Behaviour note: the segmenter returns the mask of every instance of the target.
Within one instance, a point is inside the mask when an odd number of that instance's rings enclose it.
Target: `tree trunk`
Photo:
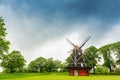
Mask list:
[[[11,69],[10,73],[13,73],[13,68],[11,66],[10,70]]]
[[[41,67],[39,70],[40,74],[41,72]]]
[[[93,64],[93,74],[95,74],[95,69]]]
[[[93,63],[92,66],[93,74],[95,74],[95,68]]]
[[[111,66],[110,65],[109,72],[110,70],[110,75],[112,71]]]

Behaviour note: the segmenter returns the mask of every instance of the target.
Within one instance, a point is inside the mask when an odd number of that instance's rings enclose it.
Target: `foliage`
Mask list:
[[[54,71],[58,71],[59,70],[60,71],[62,66],[62,62],[58,60],[55,60],[54,62],[55,66]]]
[[[54,63],[56,68],[60,68],[61,66],[61,61],[57,60],[55,60]]]
[[[120,67],[116,69],[115,72],[116,73],[120,73]]]
[[[53,58],[48,58],[46,63],[45,68],[47,72],[51,72],[54,71],[55,67],[55,64]]]
[[[115,67],[115,65],[112,55],[113,51],[112,50],[111,44],[108,45],[102,46],[103,47],[99,48],[99,52],[101,53],[104,60],[103,66],[107,67],[108,68],[109,68],[111,74],[112,68],[113,67]]]
[[[94,71],[95,74],[95,71],[94,66],[98,63],[96,62],[100,59],[98,53],[97,54],[98,49],[96,47],[92,46],[91,46],[85,50],[84,55],[84,59],[88,67],[92,67]]]
[[[111,45],[114,52],[115,54],[116,52],[116,60],[117,58],[116,62],[119,66],[120,64],[120,42],[118,42],[111,44]]]
[[[62,69],[62,72],[64,68],[64,64],[60,63],[62,62],[58,60],[53,60],[53,58],[50,58],[46,59],[42,57],[40,57],[36,59],[32,61],[31,61],[27,68],[28,68],[29,72],[47,72],[45,71],[49,72],[58,71],[59,68]]]
[[[60,72],[64,72],[68,70],[66,70],[67,65],[65,61],[63,64],[62,62],[60,68],[61,66],[60,71]]]
[[[71,58],[72,54],[70,54],[65,61],[66,61],[66,67],[70,67]]]
[[[10,42],[5,39],[7,33],[6,32],[6,28],[3,26],[5,26],[4,22],[4,18],[3,20],[1,16],[0,19],[0,58],[3,58],[4,54],[4,52],[8,52]]]
[[[96,65],[95,72],[98,73],[103,74],[107,74],[108,72],[108,68],[104,67],[100,65],[98,65],[97,67]]]
[[[16,71],[21,71],[23,67],[25,64],[25,59],[24,58],[19,51],[14,51],[16,50],[13,51],[9,54],[5,55],[1,63],[1,66],[5,68],[6,69],[7,68],[8,70],[9,68],[11,73],[12,73]]]
[[[30,62],[30,64],[28,66],[28,70],[31,72],[39,72],[43,71],[46,64],[46,59],[42,57],[40,57]]]

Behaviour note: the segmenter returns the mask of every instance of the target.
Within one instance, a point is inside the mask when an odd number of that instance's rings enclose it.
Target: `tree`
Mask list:
[[[15,69],[19,69],[23,67],[25,64],[25,60],[23,56],[21,55],[20,51],[17,51],[15,50],[13,51],[9,54],[5,55],[1,63],[1,66],[7,69],[11,69],[10,70],[11,73],[15,72]]]
[[[112,44],[111,45],[113,49],[113,51],[116,55],[116,62],[119,66],[120,68],[120,41]]]
[[[84,55],[84,59],[88,67],[91,67],[92,65],[93,73],[95,73],[95,68],[93,67],[95,67],[97,63],[97,59],[98,61],[100,59],[98,54],[97,53],[98,49],[96,47],[92,46],[91,46],[85,50]]]
[[[58,60],[55,60],[54,63],[55,67],[55,71],[58,71],[58,69],[62,68],[62,62]]]
[[[1,16],[0,19],[0,59],[3,58],[4,54],[4,52],[8,52],[10,42],[5,39],[7,33],[6,32],[6,28],[3,26],[5,26],[4,22],[4,18],[3,20]]]
[[[38,70],[35,65],[35,60],[31,61],[28,65],[27,68],[29,72],[38,72]]]
[[[65,63],[67,62],[65,62],[61,64],[61,70],[59,71],[63,72],[66,71],[67,64]]]
[[[53,58],[48,58],[46,64],[46,66],[45,67],[47,72],[52,72],[54,70],[55,66],[55,64]]]
[[[106,67],[101,66],[103,65],[97,65],[95,69],[96,71],[96,73],[105,74],[109,73],[108,72],[108,68]]]
[[[42,57],[40,57],[30,62],[30,64],[28,66],[28,70],[32,72],[39,72],[43,71],[44,68],[46,64],[46,59]]]
[[[71,58],[72,54],[70,54],[65,61],[66,61],[66,67],[70,67]]]
[[[114,66],[115,66],[114,61],[112,56],[111,56],[113,51],[112,50],[111,44],[109,44],[104,46],[103,46],[99,48],[99,52],[102,54],[104,61],[103,66],[107,67],[108,68],[109,68],[110,73],[111,73],[113,65]]]

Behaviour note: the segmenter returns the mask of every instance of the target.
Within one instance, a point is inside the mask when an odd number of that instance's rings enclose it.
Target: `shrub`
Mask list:
[[[115,71],[115,73],[120,73],[120,68],[117,68]]]
[[[95,73],[105,74],[109,73],[108,68],[100,66],[97,66],[95,69]]]

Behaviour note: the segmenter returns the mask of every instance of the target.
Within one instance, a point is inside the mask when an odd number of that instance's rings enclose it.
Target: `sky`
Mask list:
[[[67,57],[68,57],[70,53],[67,53],[73,48],[66,40],[67,38],[73,42],[74,44],[81,45],[88,36],[91,36],[91,38],[86,44],[83,48],[83,50],[93,45],[94,46],[98,48],[106,44],[107,44],[119,41],[120,39],[119,32],[120,34],[120,0],[0,0],[0,14],[3,18],[5,23],[5,27],[7,28],[7,34],[8,32],[6,39],[10,41],[11,43],[9,52],[10,51],[15,50],[19,50],[26,60],[27,61],[26,65],[27,64],[31,61],[41,56],[47,58],[53,57],[53,59],[57,59],[62,61],[63,63]]]

